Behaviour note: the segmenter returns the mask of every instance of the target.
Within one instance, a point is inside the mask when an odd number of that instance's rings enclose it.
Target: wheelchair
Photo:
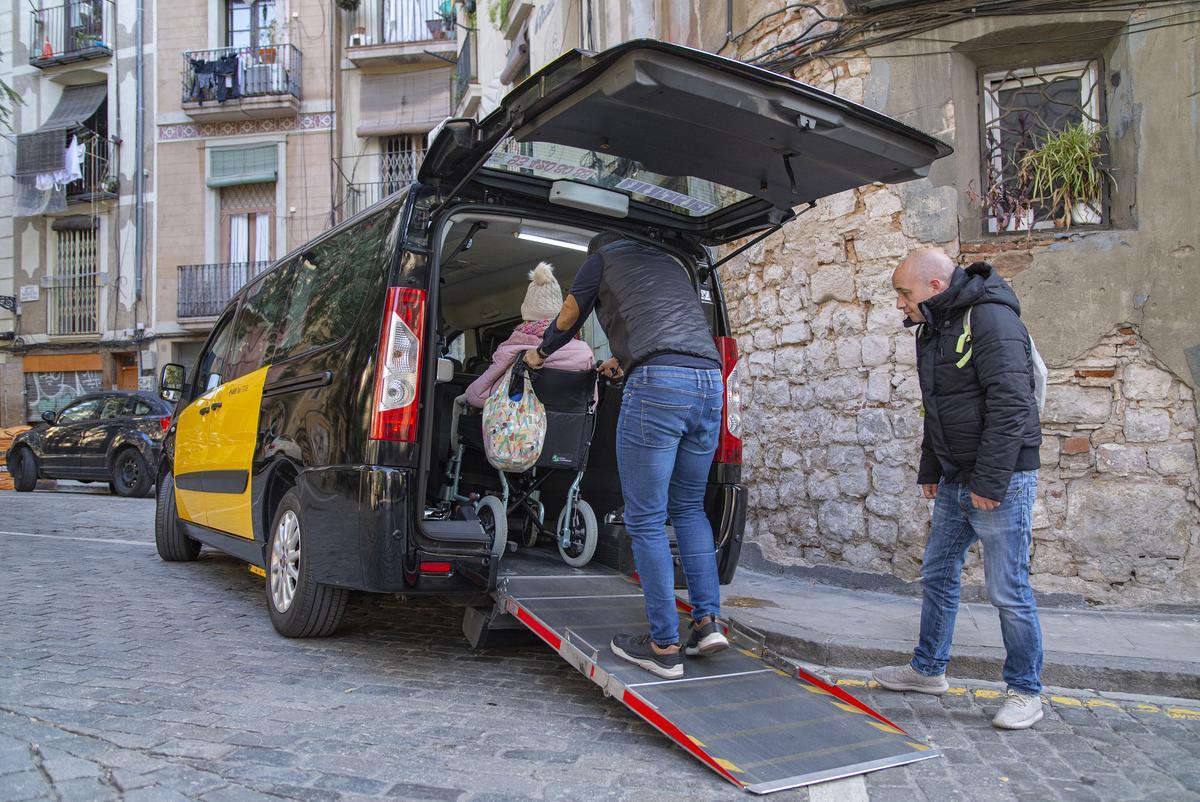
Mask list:
[[[547,429],[542,452],[534,467],[521,474],[498,471],[498,494],[474,493],[462,494],[460,484],[464,453],[467,448],[484,453],[481,411],[456,409],[451,434],[452,453],[446,472],[447,483],[438,496],[444,502],[473,505],[476,516],[487,533],[493,536],[493,554],[499,556],[518,544],[509,542],[509,517],[522,519],[522,546],[533,547],[541,535],[554,538],[563,561],[575,568],[586,566],[594,555],[598,539],[598,522],[594,509],[581,497],[580,489],[594,432],[598,378],[596,371],[571,371],[543,368],[529,371],[534,392],[546,410]],[[543,485],[561,471],[573,475],[562,510],[553,530],[545,524],[545,507],[540,498]]]

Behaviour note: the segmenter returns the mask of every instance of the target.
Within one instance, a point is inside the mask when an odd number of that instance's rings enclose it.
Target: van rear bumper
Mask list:
[[[459,570],[478,571],[487,559],[486,550],[475,544],[446,543],[434,549],[421,549],[423,536],[413,531],[416,480],[413,470],[375,465],[345,465],[311,469],[300,473],[297,483],[305,524],[304,546],[310,558],[307,562],[316,581],[336,586],[373,592],[449,592],[473,585]],[[448,577],[421,576],[418,563],[425,559],[450,561],[457,569]]]

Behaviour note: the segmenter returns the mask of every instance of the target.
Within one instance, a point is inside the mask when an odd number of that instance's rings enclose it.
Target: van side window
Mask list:
[[[230,357],[227,381],[253,372],[267,363],[268,352],[273,350],[278,341],[288,308],[290,283],[292,278],[292,263],[287,263],[271,270],[264,277],[248,289],[241,305],[241,311],[234,329],[234,347]]]
[[[287,309],[282,318],[284,326],[279,345],[269,357],[272,362],[335,342],[343,337],[363,312],[362,307],[372,286],[383,281],[387,255],[384,246],[394,209],[387,209],[346,230],[296,258],[292,266],[294,272]]]
[[[210,338],[208,346],[202,354],[198,363],[197,378],[193,397],[219,386],[227,379],[222,378],[226,370],[226,359],[230,346],[236,309],[234,309],[218,322],[214,335]]]

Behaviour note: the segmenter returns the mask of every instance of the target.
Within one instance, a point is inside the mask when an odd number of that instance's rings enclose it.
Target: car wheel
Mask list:
[[[135,448],[125,448],[118,453],[112,463],[112,489],[119,495],[125,497],[143,497],[152,483],[147,464],[144,458]]]
[[[273,626],[282,635],[295,638],[322,637],[332,634],[337,628],[344,614],[349,593],[346,589],[318,583],[311,578],[311,555],[305,544],[305,528],[297,492],[293,488],[285,494],[277,509],[267,543],[267,575],[265,585],[269,613]]]
[[[36,462],[32,453],[27,447],[21,447],[14,452],[12,464],[8,468],[13,477],[15,490],[19,492],[29,492],[34,490],[38,479]]]
[[[167,472],[158,485],[155,520],[155,542],[160,558],[166,561],[195,561],[201,552],[201,544],[184,534],[177,513],[174,490],[173,473]]]

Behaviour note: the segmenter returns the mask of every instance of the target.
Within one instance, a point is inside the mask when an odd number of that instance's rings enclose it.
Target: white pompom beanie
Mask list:
[[[554,276],[553,265],[547,262],[540,262],[529,275],[530,283],[521,307],[522,318],[526,321],[537,321],[554,319],[561,309],[563,302],[563,295],[561,287]]]

